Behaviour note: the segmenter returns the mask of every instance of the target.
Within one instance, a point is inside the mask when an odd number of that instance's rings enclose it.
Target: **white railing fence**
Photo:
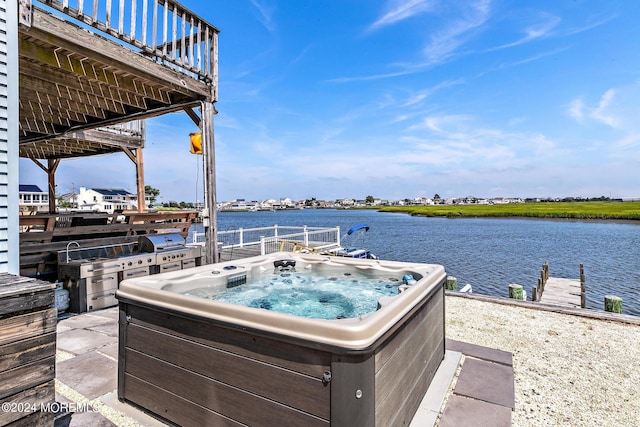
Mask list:
[[[219,250],[259,245],[261,254],[265,254],[282,251],[283,247],[287,250],[294,246],[301,248],[305,247],[320,250],[335,248],[340,245],[340,227],[309,227],[281,226],[276,225],[269,227],[231,229],[217,232]],[[205,238],[204,233],[194,231],[192,235],[192,243],[203,243]]]

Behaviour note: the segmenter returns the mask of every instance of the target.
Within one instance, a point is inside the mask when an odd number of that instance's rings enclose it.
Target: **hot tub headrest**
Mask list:
[[[286,259],[282,259],[284,260],[276,260],[273,262],[274,268],[294,268],[296,264],[296,260]]]

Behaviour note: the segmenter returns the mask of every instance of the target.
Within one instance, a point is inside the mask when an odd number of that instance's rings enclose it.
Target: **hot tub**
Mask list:
[[[408,425],[444,356],[444,267],[437,265],[285,253],[279,253],[123,281],[117,292],[120,307],[118,397],[178,425],[224,425],[385,426]],[[217,293],[248,284],[265,274],[277,273],[295,263],[295,271],[309,271],[320,276],[361,274],[376,279],[398,281],[396,296],[381,296],[372,312],[331,319],[309,318],[215,300]],[[214,299],[193,296],[203,289],[210,292]]]

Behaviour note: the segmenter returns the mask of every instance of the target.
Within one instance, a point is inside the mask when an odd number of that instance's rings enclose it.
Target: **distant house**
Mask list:
[[[48,192],[44,192],[36,185],[19,185],[19,209],[21,214],[40,212],[46,212],[49,208],[49,199]]]
[[[73,209],[77,208],[78,193],[74,191],[70,192],[59,195],[56,196],[59,208],[61,206],[67,206],[70,208],[68,209]]]
[[[111,213],[118,211],[136,210],[138,206],[137,196],[123,189],[99,188],[88,189],[84,187],[80,187],[80,191],[77,200],[77,208],[80,210],[98,211]],[[145,196],[145,206],[149,206],[150,202],[150,196]]]

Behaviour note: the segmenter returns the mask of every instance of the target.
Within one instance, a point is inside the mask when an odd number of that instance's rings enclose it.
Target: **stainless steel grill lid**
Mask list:
[[[164,234],[152,234],[139,236],[138,241],[138,252],[159,252],[168,250],[185,248],[186,244],[186,240],[178,233],[166,233]]]

